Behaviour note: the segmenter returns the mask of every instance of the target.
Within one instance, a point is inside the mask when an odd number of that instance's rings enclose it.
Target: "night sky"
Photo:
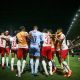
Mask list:
[[[30,30],[33,25],[38,25],[40,29],[42,29],[46,27],[47,28],[51,28],[54,32],[57,28],[61,28],[60,27],[64,29],[62,30],[66,33],[74,16],[79,7],[79,0],[31,0],[19,1],[15,0],[17,1],[12,0],[10,1],[7,0],[5,1],[0,2],[0,28],[1,26],[5,28],[7,25],[9,28],[9,25],[16,28],[17,27],[21,26],[19,25],[23,25],[25,26]]]

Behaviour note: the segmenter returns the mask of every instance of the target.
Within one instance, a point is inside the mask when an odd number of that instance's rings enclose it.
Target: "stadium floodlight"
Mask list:
[[[72,23],[70,26],[72,27]]]
[[[72,20],[72,25],[74,23]]]
[[[78,17],[80,15],[77,14],[74,16]]]
[[[77,18],[72,19],[75,21],[76,19]]]

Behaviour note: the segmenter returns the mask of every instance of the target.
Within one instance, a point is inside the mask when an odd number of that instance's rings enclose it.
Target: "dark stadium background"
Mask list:
[[[0,31],[9,30],[11,33],[12,34],[14,30],[18,29],[20,27],[18,26],[24,25],[26,27],[27,31],[30,31],[33,25],[35,25],[39,26],[40,31],[41,30],[46,27],[46,28],[50,28],[54,31],[52,32],[55,32],[57,28],[62,28],[65,34],[66,34],[70,26],[72,20],[78,9],[80,4],[79,5],[79,0],[23,0],[25,1],[21,0],[23,1],[19,0],[21,1],[14,0],[8,1],[10,0],[2,0],[4,1],[0,1]]]

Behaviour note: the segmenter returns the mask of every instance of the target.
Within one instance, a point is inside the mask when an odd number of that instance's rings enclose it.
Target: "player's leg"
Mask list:
[[[23,56],[22,53],[22,48],[19,48],[17,52],[17,56],[18,62],[17,60],[17,65],[18,77],[21,77],[21,60]]]
[[[9,62],[9,58],[10,48],[6,48],[6,66],[8,67]]]
[[[46,52],[46,47],[42,47],[41,55],[42,59],[42,65],[46,75],[49,75],[47,68],[47,66],[46,59],[45,59],[47,55]]]
[[[49,68],[49,74],[52,75],[53,75],[52,68],[52,60],[53,56],[52,58],[53,55],[51,51],[51,47],[48,47],[48,52],[47,56]]]
[[[2,63],[2,68],[4,68],[5,61],[5,57],[4,54],[5,56],[5,51],[4,50],[6,49],[2,48],[1,47],[1,51]]]
[[[57,69],[54,58],[55,54],[55,48],[51,48],[52,56],[52,73],[55,73]]]
[[[16,51],[17,50],[11,50],[11,71],[14,71],[14,62]]]
[[[21,71],[23,74],[24,69],[26,65],[26,59],[28,51],[28,49],[24,48],[23,49],[23,56],[22,67]]]
[[[72,72],[69,66],[65,60],[67,57],[68,50],[62,50],[61,53],[61,61],[66,72],[68,77],[70,77],[72,73]]]
[[[34,48],[32,47],[31,46],[29,52],[30,60],[30,64],[31,70],[31,74],[34,74],[34,63],[35,65],[34,60]]]
[[[38,47],[34,48],[36,49],[35,53],[34,57],[35,55],[35,74],[37,74],[39,70],[38,70],[40,57],[40,48]]]

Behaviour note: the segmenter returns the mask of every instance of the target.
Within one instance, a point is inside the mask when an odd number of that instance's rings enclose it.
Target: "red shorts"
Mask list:
[[[66,59],[67,58],[68,50],[69,49],[65,50],[61,50],[60,53],[61,58]]]
[[[2,57],[4,57],[5,53],[5,49],[6,48],[0,47],[0,52]]]
[[[28,49],[24,48],[19,48],[17,51],[17,58],[19,59],[23,59],[21,58],[25,57],[28,52]]]
[[[48,60],[52,60],[52,56],[51,47],[49,46],[44,46],[46,47],[42,47],[41,54],[42,57],[46,57]]]
[[[10,48],[8,47],[9,48],[5,48],[5,53],[9,55],[10,51]]]
[[[16,54],[17,53],[17,49],[11,49],[11,53],[15,53]]]

